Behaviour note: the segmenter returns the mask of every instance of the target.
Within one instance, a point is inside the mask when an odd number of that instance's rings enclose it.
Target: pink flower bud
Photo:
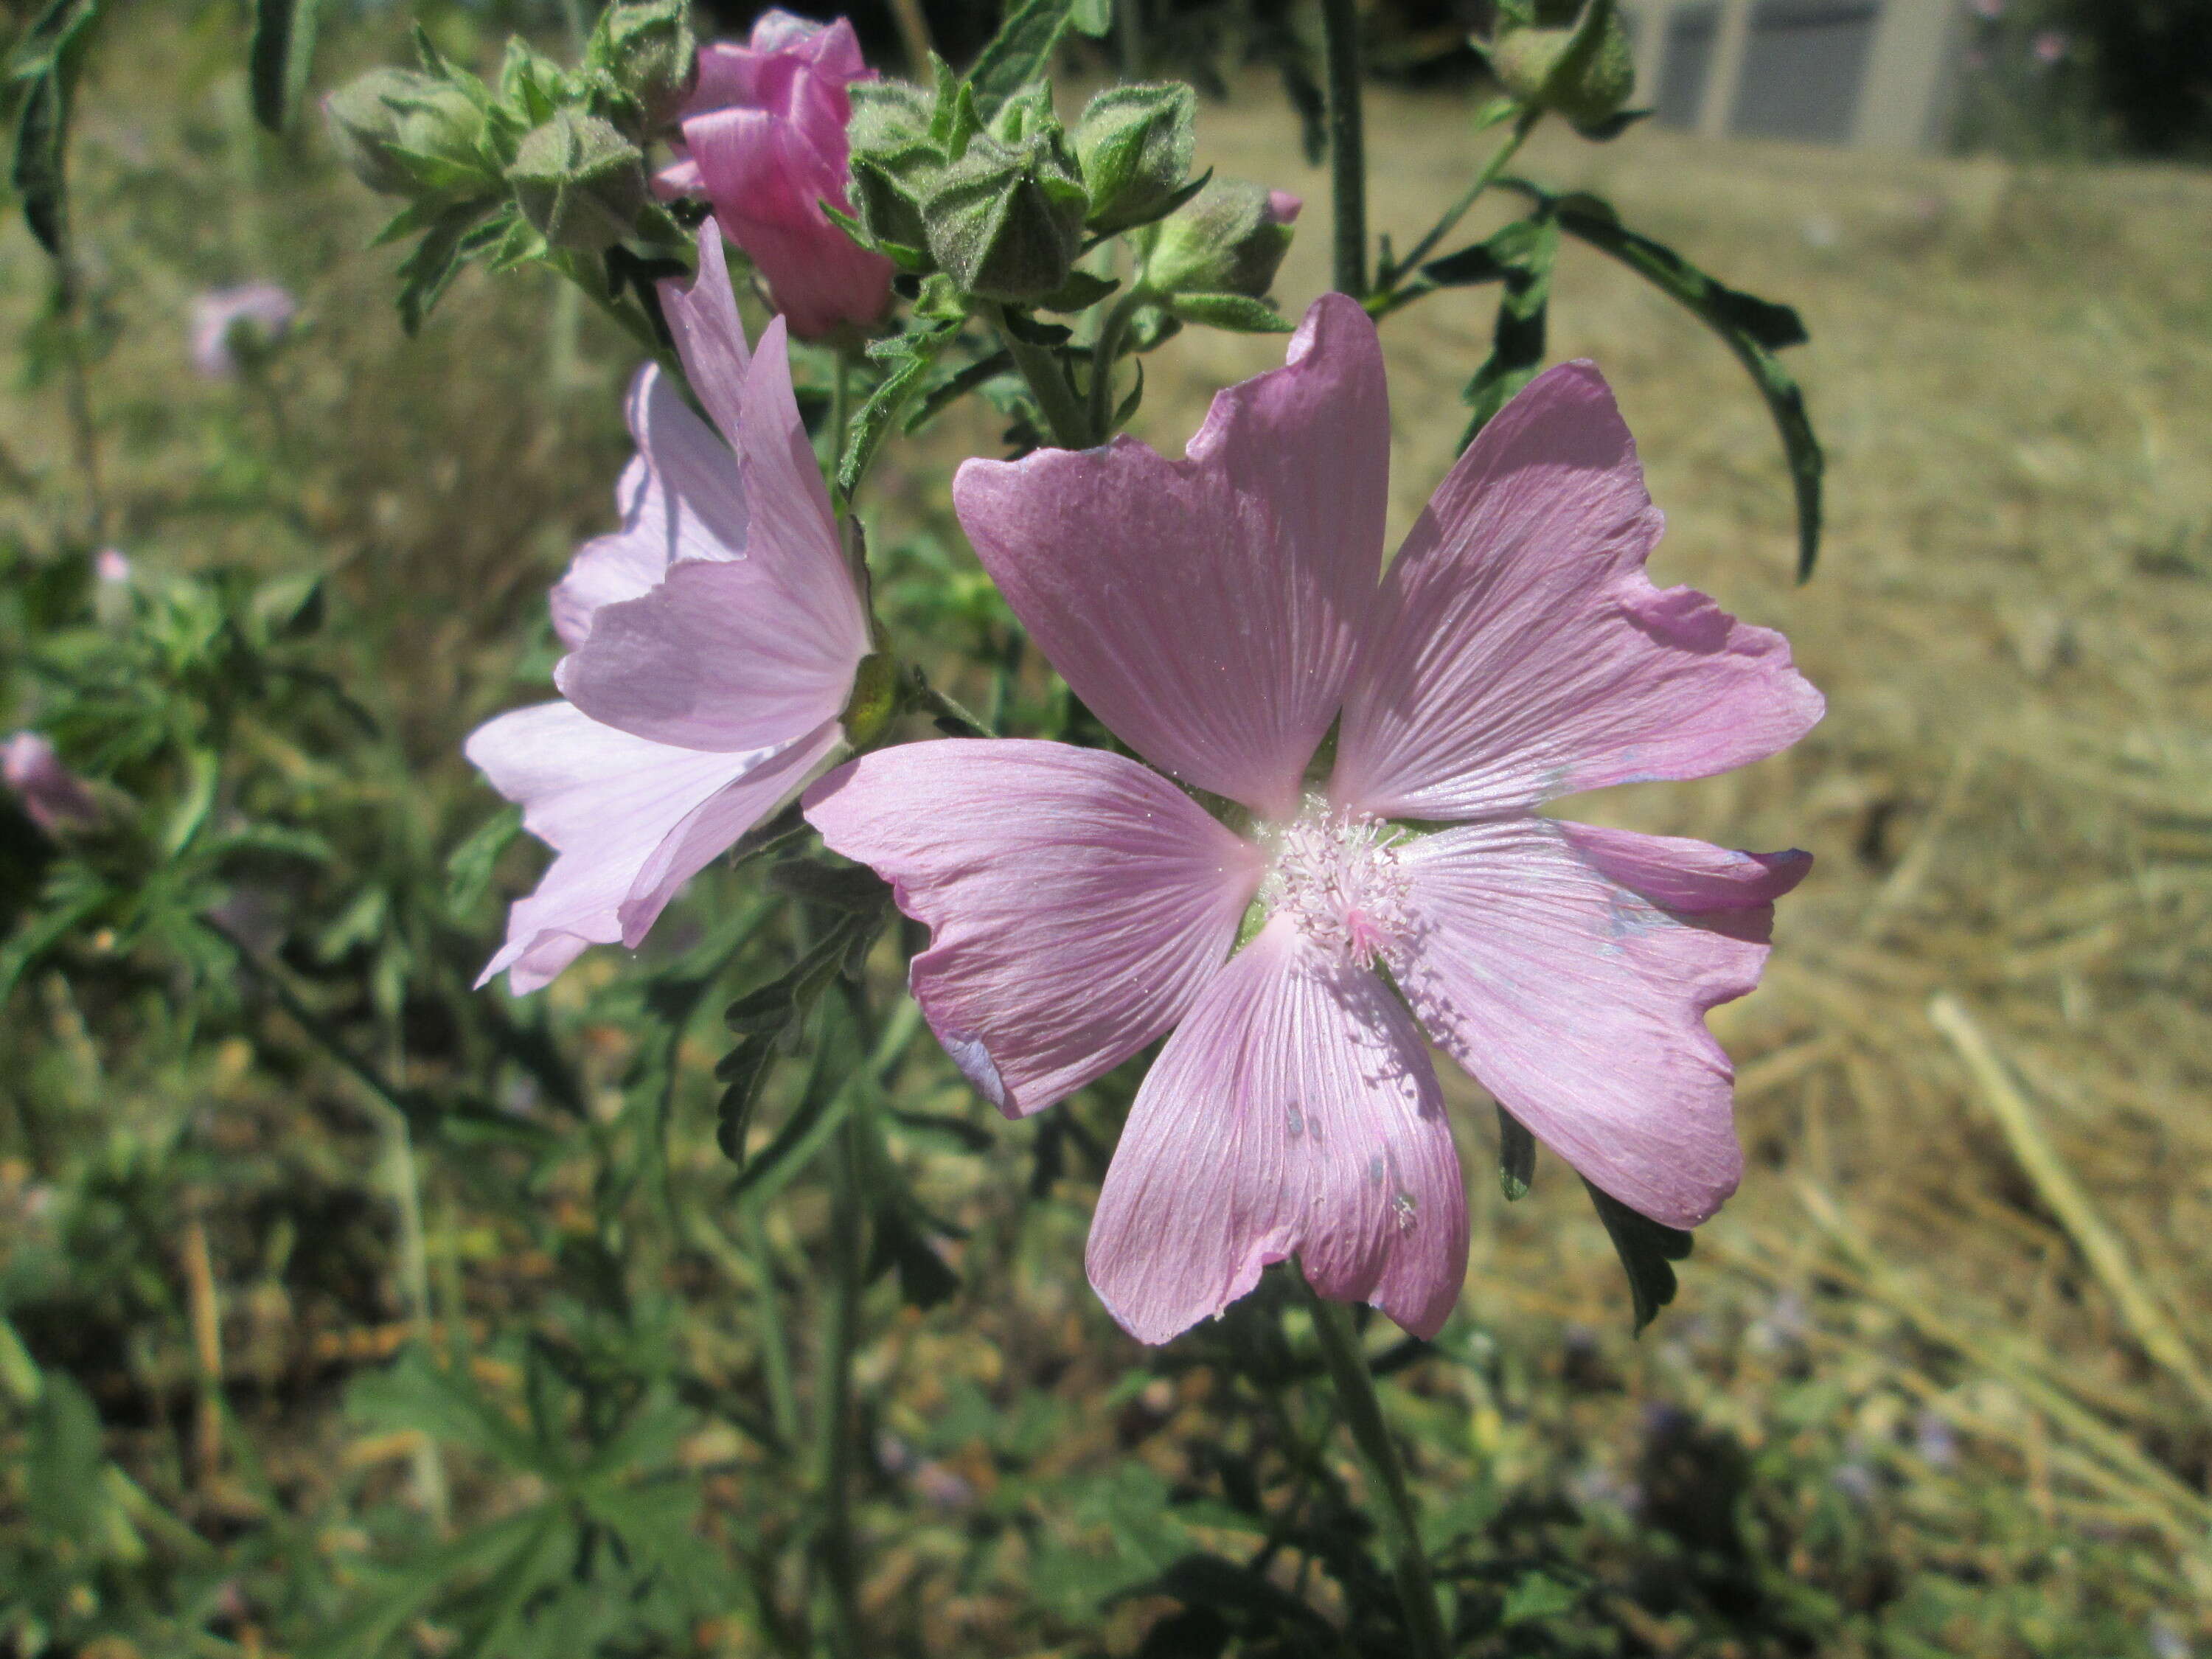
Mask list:
[[[1303,209],[1303,198],[1286,191],[1273,189],[1268,192],[1268,213],[1273,222],[1285,227],[1295,222]]]
[[[43,735],[21,731],[0,744],[0,777],[16,794],[28,817],[50,836],[94,826],[100,817],[97,802],[87,785],[63,765],[51,744]]]
[[[725,234],[751,258],[795,336],[817,338],[844,325],[872,325],[888,306],[892,268],[888,259],[856,244],[823,213],[823,202],[843,214],[853,210],[848,190],[849,83],[875,76],[864,64],[850,23],[842,18],[826,27],[773,9],[757,21],[748,44],[712,43],[700,51],[697,82],[680,115],[684,154],[654,181],[664,197],[704,192]]]

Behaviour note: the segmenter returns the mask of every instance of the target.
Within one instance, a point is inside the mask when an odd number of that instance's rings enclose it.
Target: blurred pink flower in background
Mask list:
[[[270,283],[252,283],[207,291],[194,299],[190,333],[190,356],[197,372],[209,379],[234,379],[240,368],[232,331],[241,328],[256,347],[264,349],[283,338],[297,311],[296,301],[285,289]]]
[[[95,825],[100,817],[98,801],[87,785],[62,763],[49,739],[33,732],[18,732],[0,744],[0,779],[16,794],[27,814],[50,836]]]
[[[875,75],[864,63],[851,24],[842,18],[826,27],[773,9],[756,21],[747,46],[716,42],[701,49],[696,85],[679,115],[684,140],[680,159],[657,176],[656,185],[666,196],[704,191],[726,234],[753,260],[794,335],[814,339],[845,325],[866,327],[880,320],[889,303],[892,267],[884,257],[859,246],[822,211],[822,201],[848,213],[849,83]]]
[[[664,282],[659,295],[690,385],[714,424],[704,423],[653,365],[633,382],[628,418],[640,448],[618,484],[623,528],[582,548],[550,599],[556,631],[570,649],[554,676],[565,700],[501,714],[471,736],[465,752],[503,796],[523,805],[525,826],[559,854],[534,892],[513,906],[507,938],[478,983],[506,969],[516,995],[549,983],[592,942],[636,945],[680,886],[801,786],[844,738],[839,718],[870,642],[866,614],[842,549],[834,514],[793,395],[783,319],[773,319],[749,352],[729,283],[719,233],[711,221],[701,228],[698,276],[690,290]]]
[[[1988,21],[1996,21],[2002,18],[2007,8],[2007,0],[1972,0],[1972,9],[1977,16]]]
[[[95,556],[94,568],[97,580],[104,584],[121,586],[129,583],[132,576],[132,565],[129,556],[118,549],[110,547],[100,550]]]
[[[2035,34],[2031,41],[2030,51],[2036,61],[2045,67],[2056,66],[2069,56],[2071,44],[2069,36],[2062,31],[2045,30]]]
[[[1656,589],[1643,568],[1662,527],[1608,388],[1588,363],[1553,369],[1495,417],[1449,474],[1384,573],[1389,413],[1375,326],[1355,301],[1328,295],[1310,310],[1280,368],[1223,392],[1179,464],[1125,436],[1102,448],[965,464],[954,484],[960,520],[1011,606],[1078,696],[1158,772],[1107,750],[1013,740],[918,743],[863,756],[807,791],[806,812],[832,848],[875,867],[933,939],[911,966],[912,993],[949,1053],[1009,1116],[1049,1106],[1172,1030],[1137,1095],[1099,1200],[1086,1258],[1094,1286],[1120,1323],[1144,1341],[1163,1342],[1252,1289],[1264,1265],[1293,1256],[1324,1297],[1375,1302],[1412,1332],[1433,1335],[1457,1299],[1468,1244],[1464,1188],[1423,1030],[1597,1187],[1661,1223],[1688,1227],[1711,1215],[1739,1179],[1729,1061],[1701,1017],[1757,983],[1776,898],[1801,880],[1810,860],[1554,821],[1536,810],[1559,796],[1634,781],[1706,776],[1775,753],[1807,732],[1824,706],[1775,632],[1741,624],[1690,588]],[[1249,835],[1211,815],[1169,777],[1249,812]],[[1305,773],[1333,726],[1340,735],[1325,788]]]

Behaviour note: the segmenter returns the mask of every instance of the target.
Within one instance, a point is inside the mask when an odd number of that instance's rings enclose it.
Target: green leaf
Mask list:
[[[1672,1302],[1677,1291],[1677,1279],[1671,1263],[1686,1259],[1692,1249],[1693,1235],[1652,1220],[1607,1194],[1584,1178],[1584,1184],[1613,1243],[1628,1279],[1632,1293],[1635,1333],[1639,1334],[1656,1316],[1658,1310]]]
[[[1060,289],[1036,301],[1039,308],[1065,313],[1085,311],[1120,288],[1120,282],[1078,269],[1070,271],[1067,279]]]
[[[1092,39],[1104,39],[1110,33],[1114,21],[1113,0],[1075,0],[1070,16],[1071,24],[1079,31]]]
[[[993,379],[1013,374],[1013,362],[1009,353],[1000,349],[964,368],[930,391],[905,420],[902,429],[908,436],[914,435],[953,403]]]
[[[472,911],[487,890],[496,860],[505,849],[522,831],[521,809],[509,805],[489,818],[459,843],[447,861],[446,906],[450,914],[459,918]]]
[[[717,1107],[716,1143],[726,1158],[742,1170],[745,1163],[745,1143],[750,1119],[777,1053],[772,1037],[757,1034],[746,1036],[716,1067],[715,1076],[727,1085]]]
[[[1164,300],[1164,309],[1179,319],[1242,333],[1284,334],[1292,332],[1294,325],[1263,301],[1243,295],[1212,293],[1176,294]]]
[[[1481,429],[1540,368],[1547,348],[1548,298],[1559,240],[1559,224],[1548,213],[1540,213],[1499,231],[1482,246],[1481,258],[1498,264],[1504,289],[1494,322],[1492,351],[1462,392],[1473,414],[1460,445],[1462,451]],[[1461,256],[1455,255],[1436,263],[1450,268]],[[1470,257],[1468,270],[1472,270],[1478,261]]]
[[[456,204],[439,215],[416,249],[399,267],[401,288],[398,303],[404,331],[410,335],[416,333],[463,261],[462,243],[491,207],[489,202],[477,201]]]
[[[21,201],[26,222],[36,239],[57,261],[65,258],[67,237],[65,160],[70,109],[76,78],[99,13],[97,0],[52,0],[22,37],[10,58],[8,77],[21,86],[9,179]]]
[[[959,331],[956,323],[911,330],[871,346],[869,356],[890,367],[851,419],[837,479],[840,494],[849,501],[907,402],[920,388],[937,359]]]
[[[1528,1130],[1501,1106],[1497,1109],[1500,1133],[1500,1182],[1504,1198],[1510,1202],[1522,1199],[1531,1188],[1536,1154],[1536,1142]]]
[[[866,1276],[871,1282],[885,1272],[896,1269],[902,1302],[921,1309],[933,1308],[951,1298],[959,1290],[960,1277],[944,1260],[908,1212],[896,1193],[882,1193],[873,1207],[872,1244]]]
[[[988,122],[1005,102],[1027,85],[1048,76],[1051,56],[1071,21],[1077,0],[1020,0],[1005,16],[998,32],[985,46],[965,78],[981,117]]]
[[[258,121],[270,132],[281,132],[289,123],[305,88],[311,70],[317,28],[319,0],[253,0],[253,21],[249,49],[249,70],[252,109]]]
[[[846,913],[866,915],[880,910],[889,896],[889,887],[874,872],[860,865],[836,866],[806,859],[790,859],[773,866],[768,877],[771,888],[816,905]]]
[[[1525,1572],[1505,1597],[1499,1616],[1499,1623],[1504,1626],[1541,1621],[1572,1612],[1580,1603],[1583,1595],[1579,1590],[1534,1571]]]
[[[1824,459],[1798,384],[1773,353],[1806,341],[1806,331],[1795,309],[1731,289],[1703,272],[1666,246],[1625,228],[1609,204],[1586,193],[1555,198],[1522,179],[1500,181],[1554,209],[1562,229],[1623,263],[1706,323],[1734,352],[1758,386],[1779,434],[1792,477],[1798,520],[1798,580],[1808,580],[1815,567],[1822,525]]]

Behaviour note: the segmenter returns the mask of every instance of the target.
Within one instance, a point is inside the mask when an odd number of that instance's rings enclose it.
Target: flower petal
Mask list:
[[[1259,849],[1217,823],[1170,783],[1123,757],[1048,742],[951,739],[879,750],[839,769],[806,792],[805,814],[833,849],[867,865],[894,884],[900,908],[931,927],[933,944],[911,963],[912,993],[945,1048],[982,1092],[1011,1117],[1036,1111],[1091,1081],[1170,1027],[1221,966],[1262,873]]]
[[[1346,700],[1332,793],[1341,803],[1386,816],[1456,819],[1519,808],[1570,793],[1634,780],[1705,776],[1771,755],[1795,741],[1821,717],[1823,699],[1795,670],[1781,635],[1740,623],[1692,588],[1656,589],[1643,568],[1662,524],[1648,498],[1632,440],[1602,378],[1588,362],[1558,367],[1532,383],[1485,428],[1440,488],[1386,574],[1372,636]]]
[[[727,270],[721,228],[711,216],[697,228],[697,273],[688,289],[672,278],[657,283],[659,296],[690,386],[725,437],[733,447],[738,441],[743,389],[750,371],[751,359]]]
[[[1325,956],[1279,916],[1219,973],[1163,1050],[1139,1091],[1100,1195],[1085,1255],[1091,1283],[1117,1321],[1143,1342],[1163,1343],[1252,1290],[1264,1266],[1295,1255],[1316,1290],[1332,1299],[1372,1301],[1416,1335],[1433,1336],[1455,1306],[1465,1273],[1468,1234],[1463,1182],[1434,1072],[1415,1024],[1373,973]]]
[[[772,567],[800,614],[793,617],[854,663],[871,649],[867,616],[842,548],[829,494],[798,409],[792,383],[784,320],[778,317],[764,329],[744,390],[738,438],[739,466],[752,516],[750,556]]]
[[[1275,817],[1295,812],[1302,774],[1335,715],[1374,596],[1385,512],[1389,429],[1382,362],[1373,325],[1355,301],[1333,295],[1316,301],[1291,343],[1285,366],[1224,391],[1179,464],[1127,437],[1091,451],[1042,450],[1015,464],[969,460],[955,479],[957,512],[982,562],[1053,665],[1107,726],[1165,771]]]
[[[772,757],[763,753],[705,753],[651,743],[592,721],[564,702],[514,710],[481,726],[468,740],[465,752],[501,795],[523,805],[525,826],[559,854],[534,892],[513,906],[507,943],[485,969],[479,985],[508,969],[510,990],[519,995],[548,982],[589,943],[612,943],[625,938],[621,914],[654,857],[699,809]]]
[[[804,785],[811,773],[844,742],[843,728],[833,720],[789,746],[763,759],[693,810],[670,831],[641,867],[618,913],[623,945],[635,949],[663,908],[682,886]]]
[[[1754,855],[1676,840],[1522,817],[1456,827],[1404,844],[1399,857],[1411,880],[1415,936],[1389,963],[1400,987],[1431,1035],[1528,1129],[1595,1184],[1640,1212],[1671,1226],[1691,1227],[1708,1218],[1735,1188],[1742,1164],[1732,1123],[1732,1064],[1702,1022],[1708,1009],[1753,990],[1766,953],[1773,898],[1799,880],[1810,860],[1802,854]]]
[[[616,489],[623,528],[585,544],[550,599],[556,632],[573,649],[589,638],[593,614],[604,606],[641,597],[658,583],[671,563],[684,559],[717,561],[740,557],[746,544],[747,513],[738,468],[729,450],[690,409],[657,366],[647,365],[633,380],[625,412],[640,451],[625,469]]]
[[[662,581],[643,597],[599,610],[583,645],[556,665],[555,681],[566,697],[592,720],[654,743],[725,753],[781,745],[837,716],[849,695],[858,656],[836,637],[825,637],[762,561],[750,557],[722,562],[688,562],[671,566]]]

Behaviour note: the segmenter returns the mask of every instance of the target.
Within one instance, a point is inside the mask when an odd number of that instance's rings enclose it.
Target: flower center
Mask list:
[[[1261,839],[1271,855],[1271,867],[1260,890],[1259,901],[1269,915],[1288,914],[1306,936],[1327,951],[1364,965],[1386,954],[1411,931],[1410,882],[1397,854],[1407,832],[1370,815],[1334,806],[1319,794],[1308,794],[1295,821],[1263,830]]]

